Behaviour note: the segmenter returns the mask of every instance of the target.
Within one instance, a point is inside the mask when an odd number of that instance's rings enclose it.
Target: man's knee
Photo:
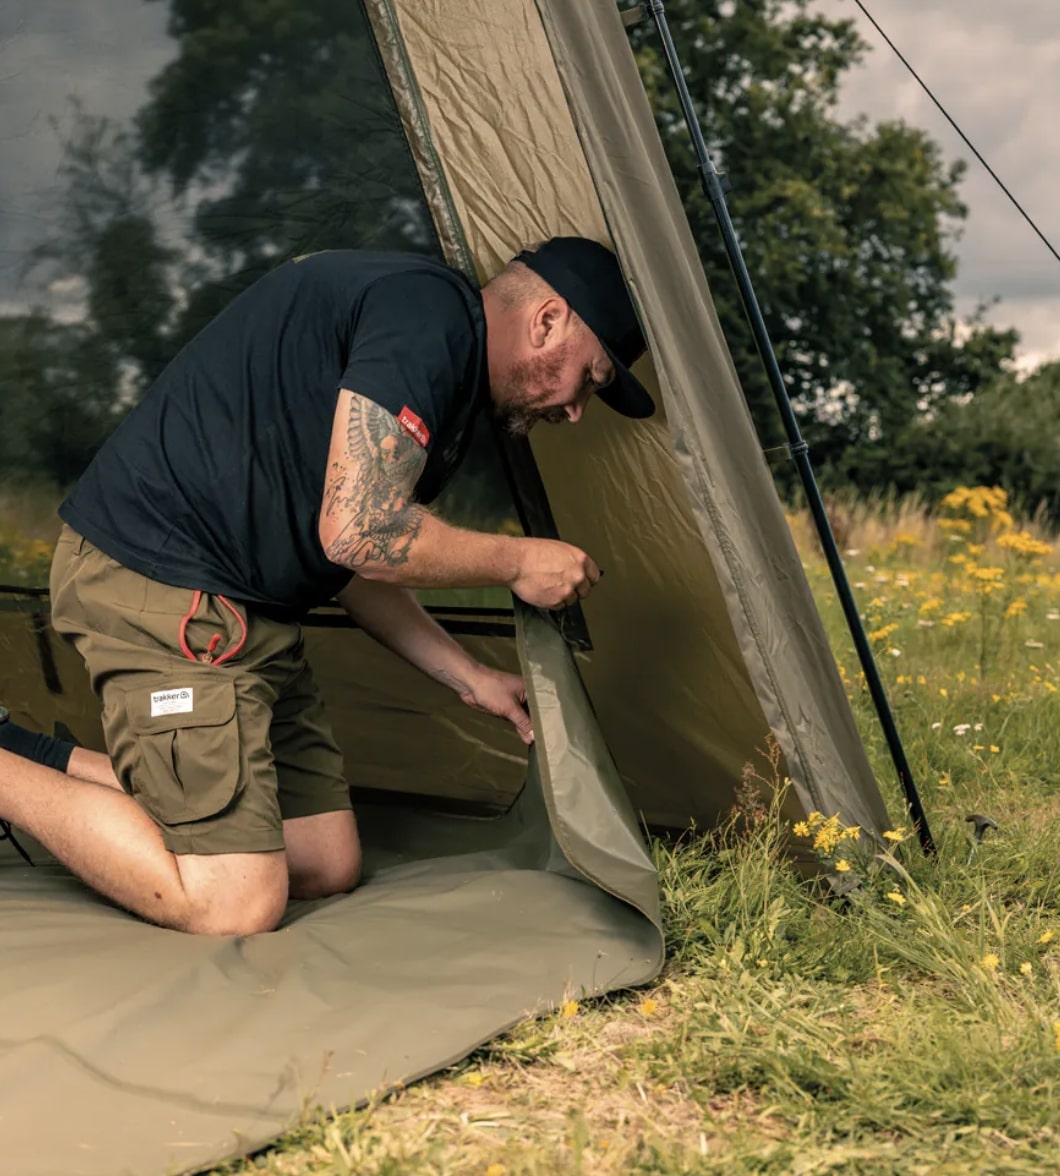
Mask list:
[[[186,912],[180,929],[193,933],[216,935],[247,935],[274,930],[285,912],[288,898],[288,879],[283,853],[272,853],[205,856],[188,854],[177,858],[187,900]]]
[[[296,898],[313,899],[330,897],[352,891],[361,880],[362,862],[359,844],[353,852],[343,857],[335,857],[316,863],[291,877],[291,895]]]

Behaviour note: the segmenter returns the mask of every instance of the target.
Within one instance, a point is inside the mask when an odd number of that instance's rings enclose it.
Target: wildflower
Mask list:
[[[1060,1021],[1054,1023],[1055,1047],[1060,1052]]]
[[[953,730],[957,736],[964,736],[971,728],[971,724],[965,723],[954,725]]]
[[[1000,963],[1000,957],[995,953],[989,952],[984,954],[981,960],[981,964],[986,970],[991,972],[996,971]]]
[[[494,1162],[489,1165],[485,1171],[485,1176],[506,1176],[507,1171],[506,1167],[502,1164]]]
[[[906,837],[906,830],[904,826],[899,826],[897,829],[884,831],[882,835],[884,839],[893,842],[901,842]]]
[[[921,686],[927,686],[927,680],[925,675],[922,674],[917,676],[917,684]]]
[[[793,825],[793,832],[797,837],[804,838],[808,838],[810,835],[810,829],[808,823],[804,821],[800,821]]]
[[[1046,931],[1038,938],[1037,943],[1044,945],[1050,943],[1054,937],[1054,933],[1051,929]]]
[[[948,697],[948,689],[944,687],[939,689],[939,695],[942,697]]]
[[[1046,620],[1053,621],[1060,620],[1060,611],[1052,610],[1046,613]]]
[[[475,1088],[481,1087],[486,1079],[481,1072],[472,1072],[467,1074],[465,1080],[468,1085]]]
[[[989,750],[991,754],[999,754],[1001,750],[999,746],[993,744],[989,746]]]
[[[885,893],[885,897],[899,906],[906,905],[906,897],[900,892],[896,890]]]
[[[901,649],[894,647],[888,649],[888,654],[891,656],[896,658],[901,656]]]
[[[1000,702],[1002,697],[1000,694],[995,693],[991,695],[991,699],[995,704]]]
[[[983,727],[983,722],[978,722],[973,725],[973,730],[977,732],[982,731]]]
[[[1024,961],[1019,968],[1020,973],[1026,976],[1032,974],[1033,966],[1029,961]]]
[[[972,750],[977,752],[980,751],[985,750],[985,745],[977,744],[972,745]]]
[[[757,967],[762,968],[768,966],[768,962],[765,958],[760,958],[756,960]]]
[[[570,1019],[576,1016],[579,1011],[579,1006],[577,1001],[569,1000],[563,1004],[561,1011],[561,1015],[563,1019]]]
[[[998,547],[1009,550],[1021,555],[1034,556],[1045,556],[1051,554],[1052,549],[1050,545],[1035,539],[1027,531],[1025,530],[1000,536],[997,541]]]
[[[839,859],[834,864],[834,869],[838,872],[848,872],[851,868],[850,862],[844,859]]]
[[[647,998],[640,1003],[639,1008],[640,1013],[646,1016],[652,1015],[657,1009],[657,1002],[651,998]]]
[[[949,772],[942,772],[939,777],[939,785],[942,787],[947,787],[951,786],[952,782],[951,776]]]
[[[1036,649],[1044,648],[1044,644],[1042,642],[1034,640],[1028,640],[1024,643],[1027,648]]]
[[[941,728],[941,722],[935,722],[931,724],[931,730],[937,730]]]
[[[1023,598],[1014,598],[1006,608],[1003,615],[1005,619],[1010,619],[1025,613],[1027,609],[1027,601]]]
[[[960,909],[962,913],[966,913],[970,912],[971,908],[970,904],[962,904]]]
[[[823,822],[817,829],[814,837],[813,846],[814,850],[826,855],[831,853],[844,835],[840,826],[838,813]]]
[[[889,636],[897,630],[899,626],[896,622],[891,622],[872,632],[868,636],[871,641],[883,641]]]
[[[921,618],[917,622],[918,627],[925,628],[934,627],[935,623],[934,621]]]

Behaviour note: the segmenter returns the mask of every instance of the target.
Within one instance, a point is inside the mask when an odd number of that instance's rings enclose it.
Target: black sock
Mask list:
[[[74,744],[45,735],[32,732],[9,720],[0,723],[0,747],[37,763],[65,773],[73,750]]]

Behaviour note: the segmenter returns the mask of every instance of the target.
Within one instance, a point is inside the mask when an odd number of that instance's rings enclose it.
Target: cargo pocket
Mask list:
[[[124,691],[125,711],[136,740],[138,754],[132,773],[132,791],[149,813],[166,826],[202,820],[217,815],[232,803],[241,787],[241,760],[234,683],[226,677],[191,673],[155,677],[150,685]]]

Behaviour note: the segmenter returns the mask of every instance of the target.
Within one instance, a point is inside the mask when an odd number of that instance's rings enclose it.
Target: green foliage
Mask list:
[[[900,492],[916,488],[934,500],[961,484],[999,485],[1005,488],[1025,513],[1042,508],[1055,523],[1060,520],[1060,363],[1051,363],[1024,378],[1007,376],[983,388],[969,399],[939,405],[933,413],[914,420],[902,431],[893,449],[884,452],[876,446],[860,455],[860,463],[870,481],[889,481]]]
[[[998,375],[1016,343],[1015,332],[999,332],[976,320],[960,331],[953,318],[954,236],[966,211],[957,194],[964,165],[945,165],[939,147],[922,131],[899,122],[841,124],[834,113],[841,75],[858,62],[865,49],[850,20],[831,20],[813,11],[808,1],[754,0],[732,4],[717,0],[671,0],[666,10],[713,159],[734,185],[728,203],[788,387],[826,480],[856,479],[863,487],[888,480],[886,467],[859,465],[860,452],[878,442],[891,445],[918,414],[983,386]],[[784,440],[771,395],[735,286],[656,36],[648,21],[634,33],[639,64],[741,379],[764,444],[777,445]]]

